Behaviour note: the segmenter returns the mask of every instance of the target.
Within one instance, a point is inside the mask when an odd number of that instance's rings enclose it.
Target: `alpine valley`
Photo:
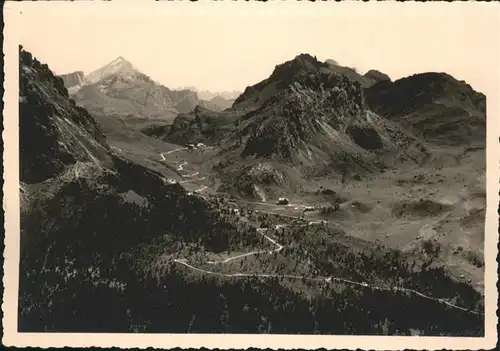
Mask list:
[[[21,47],[19,54],[19,89],[21,244],[19,315],[19,332],[273,333],[284,334],[414,335],[484,336],[484,239],[486,199],[486,97],[465,82],[444,72],[424,72],[395,80],[373,68],[364,74],[331,60],[321,61],[309,54],[300,54],[272,68],[267,79],[252,83],[242,92],[210,92],[195,88],[170,89],[142,73],[122,56],[91,73],[75,72],[59,76]]]

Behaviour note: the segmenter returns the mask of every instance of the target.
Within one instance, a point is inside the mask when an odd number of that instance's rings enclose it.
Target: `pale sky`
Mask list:
[[[308,53],[322,60],[333,59],[344,65],[354,67],[363,73],[372,68],[386,73],[393,79],[428,71],[446,72],[472,85],[476,90],[486,92],[498,81],[499,43],[500,22],[498,7],[493,4],[433,3],[407,4],[395,3],[325,3],[291,2],[257,3],[182,3],[178,2],[158,3],[147,1],[126,6],[114,1],[109,3],[23,2],[20,33],[20,43],[59,74],[79,70],[87,73],[100,67],[119,56],[123,56],[145,74],[169,87],[190,86],[214,91],[241,90],[268,77],[276,65],[291,59],[299,53]]]

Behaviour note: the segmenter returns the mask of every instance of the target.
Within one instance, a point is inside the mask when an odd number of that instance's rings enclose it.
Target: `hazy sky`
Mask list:
[[[423,3],[417,4],[385,3],[310,3],[306,2],[244,3],[181,3],[177,2],[159,3],[144,1],[142,6],[122,5],[115,1],[110,3],[31,2],[22,4],[22,21],[19,38],[22,45],[59,74],[79,70],[88,73],[121,55],[154,79],[172,88],[191,85],[212,91],[241,90],[269,76],[275,65],[291,59],[299,53],[309,53],[322,60],[331,58],[344,65],[355,67],[363,73],[372,68],[385,72],[394,79],[425,71],[447,72],[459,79],[465,80],[477,90],[486,92],[498,78],[498,45],[500,28],[497,7],[486,4],[471,6],[461,3]]]

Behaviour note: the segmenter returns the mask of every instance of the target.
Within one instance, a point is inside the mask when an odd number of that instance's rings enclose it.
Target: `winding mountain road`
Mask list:
[[[365,282],[359,282],[337,277],[313,277],[279,274],[253,273],[222,273],[211,271],[196,267],[188,263],[187,258],[173,259],[173,261],[195,271],[205,274],[220,276],[230,278],[246,278],[250,277],[271,278],[279,278],[294,279],[329,283],[334,281],[376,290],[391,291],[398,291],[410,293],[426,299],[435,301],[446,305],[452,308],[458,309],[471,314],[478,315],[485,315],[483,313],[467,309],[467,308],[453,304],[443,299],[433,297],[412,289],[396,286],[391,287],[381,286]],[[284,247],[275,240],[265,234],[268,228],[260,228],[256,231],[270,242],[276,246],[276,249],[270,251],[266,250],[259,250],[233,256],[223,260],[215,261],[207,261],[206,264],[216,265],[225,264],[238,259],[251,256],[265,253],[272,254],[276,252],[280,252]],[[268,213],[284,217],[300,219],[300,216],[291,216],[273,212],[260,211],[258,212]],[[164,154],[169,154],[186,149],[188,148],[181,148],[160,154],[163,161],[165,161]],[[309,225],[318,224],[326,221],[312,221],[307,223]],[[201,192],[208,188],[208,186],[203,186],[194,192]],[[184,183],[195,180],[202,180],[206,177],[201,177],[203,178],[186,180],[179,183]],[[275,225],[276,229],[288,226],[287,225]],[[256,202],[255,204],[271,205],[272,204]],[[244,201],[239,202],[252,204],[252,202]],[[293,206],[297,205],[289,204]]]
[[[399,291],[414,294],[426,299],[435,301],[446,305],[452,308],[458,309],[471,314],[478,315],[484,315],[484,314],[476,311],[470,310],[464,307],[456,305],[445,300],[426,295],[413,289],[396,286],[390,287],[380,286],[364,282],[358,282],[347,279],[336,277],[312,277],[292,275],[282,274],[250,273],[243,273],[239,272],[235,273],[220,273],[196,267],[188,263],[186,259],[174,259],[174,262],[183,265],[188,268],[205,274],[220,276],[230,278],[243,278],[247,277],[272,278],[281,278],[303,280],[329,283],[333,281],[381,291]],[[278,247],[274,250],[270,251],[264,250],[255,251],[230,257],[224,260],[216,261],[208,261],[207,263],[212,265],[223,264],[246,257],[259,254],[266,253],[272,254],[272,253],[281,251],[284,247],[271,238],[267,235],[262,233],[268,229],[260,228],[258,231],[268,240]]]
[[[179,151],[186,150],[187,150],[187,147],[182,147],[177,149],[171,150],[167,152],[160,153],[161,161],[166,161],[165,157],[163,156],[166,155],[171,154]]]
[[[184,162],[180,163],[177,169],[177,171],[182,171],[184,166],[187,165],[187,162]]]

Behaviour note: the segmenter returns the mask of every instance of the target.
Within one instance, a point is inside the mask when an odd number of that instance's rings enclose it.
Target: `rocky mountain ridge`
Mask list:
[[[431,72],[414,75],[394,81],[382,81],[365,90],[366,100],[369,108],[380,115],[397,122],[426,140],[436,143],[448,145],[464,145],[469,143],[485,145],[486,139],[486,97],[481,93],[476,92],[473,88],[464,81],[460,81],[445,73]]]
[[[229,139],[242,145],[242,157],[253,156],[258,158],[275,156],[300,163],[322,163],[337,151],[348,145],[349,151],[359,155],[376,154],[387,148],[401,151],[402,144],[410,144],[411,136],[403,137],[405,133],[392,123],[381,118],[367,109],[362,84],[348,76],[331,71],[327,64],[318,61],[310,55],[302,54],[294,59],[276,67],[270,77],[246,90],[236,101],[232,110],[240,111],[241,117],[231,120],[238,125]],[[406,140],[399,145],[399,136]],[[245,113],[245,108],[252,110]]]

